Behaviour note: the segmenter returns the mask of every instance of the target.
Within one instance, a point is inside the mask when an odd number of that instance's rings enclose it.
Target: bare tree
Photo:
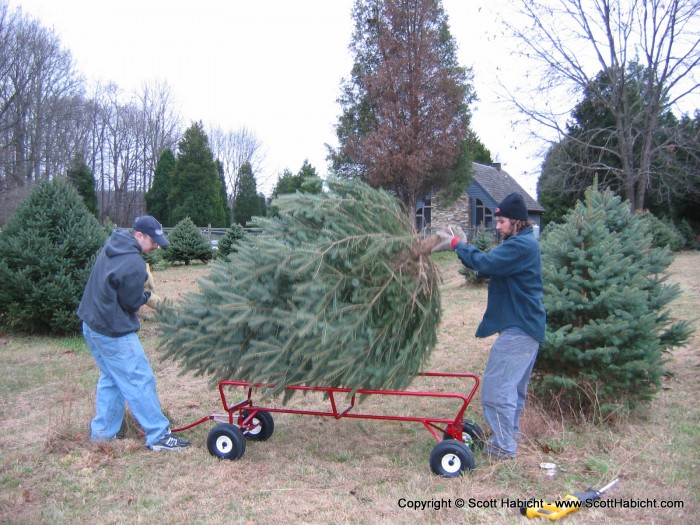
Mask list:
[[[138,132],[143,128],[141,115],[134,103],[123,102],[123,94],[114,86],[109,87],[101,114],[103,121],[100,126],[103,130],[102,145],[104,160],[100,166],[102,173],[97,178],[102,184],[100,191],[107,195],[106,202],[107,213],[116,224],[127,224],[133,213],[129,212],[135,207],[134,199],[139,193],[144,193],[139,175],[143,173],[143,134]]]
[[[85,92],[85,82],[75,69],[70,52],[63,48],[58,37],[34,19],[23,15],[20,8],[10,12],[6,1],[0,0],[0,204],[6,217],[13,212],[17,202],[28,192],[15,190],[32,184],[36,180],[64,176],[74,156],[81,153],[96,179],[101,217],[108,216],[118,224],[126,224],[145,208],[143,196],[150,187],[156,162],[161,152],[167,147],[174,148],[179,139],[180,118],[175,111],[170,89],[166,83],[144,84],[141,91],[126,95],[113,83],[93,86],[89,98]]]
[[[113,83],[105,85],[98,83],[93,87],[89,97],[84,106],[84,111],[86,122],[87,138],[85,142],[85,159],[91,170],[96,180],[98,195],[98,207],[100,211],[100,220],[108,216],[109,180],[109,164],[104,146],[107,135],[107,124],[109,120],[108,116],[111,106],[109,102],[110,93],[118,91],[118,87]]]
[[[114,82],[103,85],[98,83],[91,89],[91,98],[83,103],[83,125],[84,130],[83,149],[85,158],[96,179],[101,217],[109,216],[116,224],[128,224],[133,217],[145,210],[144,194],[150,189],[157,159],[153,155],[158,155],[167,147],[173,148],[177,142],[181,119],[175,111],[170,91],[166,84],[145,84],[140,92],[126,94]]]
[[[151,83],[145,83],[139,93],[135,93],[135,102],[140,114],[140,127],[137,131],[141,136],[140,142],[142,153],[142,160],[141,187],[145,192],[151,187],[156,163],[162,152],[167,148],[174,150],[181,134],[181,119],[174,109],[173,96],[169,85],[165,82],[156,81]]]
[[[619,177],[618,183],[633,211],[642,209],[652,179],[654,160],[665,151],[678,145],[672,136],[658,141],[662,116],[678,106],[691,95],[700,93],[696,67],[700,61],[700,4],[695,0],[545,0],[517,0],[518,20],[504,18],[505,27],[517,38],[518,46],[514,52],[525,60],[533,60],[542,67],[529,71],[534,88],[529,94],[515,90],[509,93],[510,101],[532,121],[573,140],[590,137],[582,146],[596,145],[602,153],[599,158],[615,156],[617,166],[605,166]],[[584,95],[611,115],[614,121],[607,129],[594,130],[582,137],[570,137],[565,130],[567,118]],[[643,76],[638,97],[629,97],[630,70],[635,62],[642,68]],[[611,140],[602,140],[603,133]]]
[[[16,89],[10,81],[10,74],[18,57],[14,46],[15,42],[13,33],[15,24],[15,16],[9,13],[8,3],[4,2],[0,2],[0,51],[0,84],[0,134],[4,133],[10,125],[11,121],[5,117],[13,102],[17,94]]]
[[[228,204],[230,208],[238,193],[240,168],[245,164],[249,164],[254,174],[258,173],[261,165],[264,160],[264,155],[262,151],[262,144],[252,131],[245,127],[241,127],[237,130],[230,130],[224,131],[220,126],[208,130],[209,143],[215,158],[222,163],[227,188]]]
[[[65,140],[67,120],[75,117],[75,103],[82,95],[82,80],[75,71],[71,54],[62,48],[59,39],[50,31],[42,27],[37,20],[22,16],[18,10],[8,21],[6,12],[0,12],[3,26],[1,38],[5,46],[0,64],[3,68],[1,109],[2,119],[0,126],[2,133],[0,148],[9,160],[5,165],[6,173],[16,187],[33,180],[50,177],[67,166],[73,152]],[[53,148],[58,143],[63,148]]]

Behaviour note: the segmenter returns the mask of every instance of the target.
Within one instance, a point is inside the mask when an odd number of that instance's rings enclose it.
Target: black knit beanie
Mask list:
[[[495,216],[501,216],[513,220],[518,220],[525,221],[529,220],[528,213],[523,196],[518,193],[512,193],[505,197],[495,210]]]

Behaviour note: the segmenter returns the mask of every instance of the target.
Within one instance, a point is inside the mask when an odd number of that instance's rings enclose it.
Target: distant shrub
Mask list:
[[[106,217],[103,221],[102,226],[105,232],[106,236],[109,236],[111,233],[116,227],[116,226],[109,217]]]
[[[644,212],[639,216],[648,223],[648,227],[652,237],[652,246],[658,248],[668,247],[672,251],[678,251],[684,248],[685,244],[685,240],[682,234],[674,224],[669,221],[660,219],[649,212]]]
[[[240,225],[234,222],[227,230],[225,234],[219,242],[218,248],[221,256],[227,256],[238,251],[237,247],[246,234],[245,229]]]
[[[169,246],[163,250],[162,255],[163,259],[172,263],[179,262],[189,265],[192,260],[199,260],[206,263],[213,258],[213,252],[206,236],[202,234],[200,230],[189,217],[185,217],[176,225],[168,236]]]
[[[697,235],[688,221],[684,219],[679,223],[676,226],[678,230],[683,237],[684,241],[684,248],[693,250],[698,249]]]
[[[147,254],[142,254],[143,258],[150,266],[151,270],[164,269],[172,266],[172,263],[166,259],[167,249],[159,248],[158,250],[153,250]]]

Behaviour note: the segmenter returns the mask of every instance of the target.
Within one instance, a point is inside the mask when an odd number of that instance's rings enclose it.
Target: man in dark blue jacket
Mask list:
[[[137,335],[140,325],[137,315],[139,308],[145,304],[155,308],[160,299],[150,291],[144,289],[144,284],[150,277],[142,255],[169,244],[158,221],[149,215],[135,218],[132,232],[114,230],[101,250],[93,267],[77,312],[83,323],[83,335],[101,371],[96,390],[96,414],[91,423],[91,441],[113,440],[120,429],[124,416],[124,402],[128,403],[132,413],[145,432],[147,446],[152,450],[180,450],[189,446],[190,442],[169,433],[170,422],[162,413],[156,389],[156,382],[151,366]]]
[[[543,303],[543,287],[540,248],[529,219],[523,196],[514,192],[503,199],[495,211],[496,228],[504,242],[487,253],[466,243],[466,238],[447,231],[437,232],[442,241],[432,251],[454,250],[463,264],[477,272],[480,276],[489,278],[487,309],[476,332],[477,338],[500,334],[492,346],[483,377],[481,397],[484,417],[492,432],[483,450],[489,455],[498,458],[514,458],[520,437],[519,421],[525,404],[528,384],[539,348],[539,344],[544,341],[546,316]]]

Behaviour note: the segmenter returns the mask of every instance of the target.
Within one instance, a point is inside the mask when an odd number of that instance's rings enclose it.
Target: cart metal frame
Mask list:
[[[210,414],[184,426],[171,429],[172,432],[180,432],[212,420],[220,423],[211,432],[207,444],[211,455],[229,459],[239,459],[245,450],[245,438],[263,440],[269,438],[274,427],[271,413],[282,413],[325,417],[407,422],[420,422],[439,443],[432,451],[430,461],[431,469],[437,474],[448,477],[452,477],[474,468],[473,448],[483,442],[483,431],[473,421],[464,419],[466,410],[481,384],[477,375],[469,373],[424,372],[417,375],[421,377],[450,378],[460,378],[472,381],[473,385],[466,395],[459,393],[410,390],[352,389],[347,388],[294,385],[284,387],[287,390],[324,393],[331,406],[326,410],[317,410],[257,405],[253,400],[253,393],[258,390],[273,388],[271,384],[226,380],[220,382],[218,388],[225,414]],[[446,399],[461,402],[454,418],[382,414],[357,410],[356,399],[358,395],[380,395]],[[247,389],[247,395],[240,401],[231,404],[227,395],[228,390],[235,387]],[[338,395],[346,396],[347,401],[339,400]]]

